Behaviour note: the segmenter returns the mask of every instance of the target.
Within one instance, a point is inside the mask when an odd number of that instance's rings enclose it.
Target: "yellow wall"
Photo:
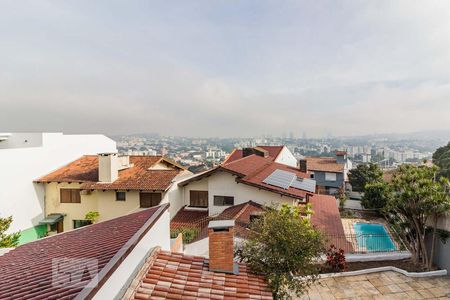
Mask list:
[[[79,188],[81,184],[75,183],[48,183],[45,187],[45,214],[46,216],[53,213],[60,213],[65,215],[64,220],[64,231],[71,230],[73,229],[73,220],[84,220],[86,214],[90,211],[97,211],[100,215],[98,221],[103,221],[128,214],[140,210],[139,191],[132,191],[126,192],[126,201],[116,201],[115,196],[115,191],[104,191],[97,190],[93,191],[88,195],[81,195],[81,203],[60,203],[60,188]]]

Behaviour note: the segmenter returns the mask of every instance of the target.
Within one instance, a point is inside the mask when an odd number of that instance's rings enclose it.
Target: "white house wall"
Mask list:
[[[287,165],[294,167],[297,167],[297,160],[291,152],[287,147],[283,147],[282,151],[279,154],[275,161],[275,162]]]
[[[80,157],[85,154],[96,154],[100,152],[116,152],[116,143],[112,140],[102,135],[64,135],[60,133],[42,133],[42,142],[35,147],[18,147],[19,141],[17,140],[7,148],[0,149],[0,217],[13,216],[13,223],[10,228],[10,232],[27,229],[37,225],[44,216],[44,188],[42,184],[32,184],[34,180]],[[30,141],[37,141],[41,140],[35,133],[30,134]],[[21,139],[26,139],[26,134],[20,134]]]
[[[183,191],[184,205],[189,205],[189,198],[190,190],[208,191],[209,209],[209,215],[215,215],[220,213],[230,206],[214,206],[214,195],[221,196],[233,196],[235,205],[247,202],[251,200],[262,205],[277,205],[285,203],[290,204],[295,204],[295,199],[281,195],[251,186],[235,182],[236,177],[228,173],[219,171],[208,177],[204,178],[201,180],[192,182],[185,186]]]

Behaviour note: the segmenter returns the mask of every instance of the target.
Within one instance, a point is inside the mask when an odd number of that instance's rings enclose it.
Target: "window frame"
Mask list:
[[[332,172],[325,172],[325,181],[328,181],[333,182],[337,181],[337,174]],[[330,179],[330,177],[331,176],[335,179]]]
[[[73,227],[73,229],[75,229],[83,227],[90,225],[92,225],[92,221],[90,220],[73,219],[72,221]],[[77,227],[76,225],[75,227],[75,224],[76,222],[78,222],[87,223],[85,224]]]
[[[139,200],[140,208],[149,208],[157,206],[161,203],[162,199],[162,193],[154,192],[140,192],[139,195]],[[145,194],[149,194],[150,195],[150,199],[145,199],[141,196]],[[150,206],[144,205],[143,206],[144,201],[147,201],[150,200]],[[158,195],[158,197],[152,198],[156,195]],[[159,203],[155,204],[154,203],[154,199],[156,203],[157,202]],[[160,199],[157,199],[158,198]],[[153,204],[155,205],[152,205]]]
[[[80,189],[68,188],[60,188],[60,203],[65,203],[63,204],[72,203],[81,203],[81,198]],[[64,193],[70,193],[70,195],[64,195]],[[65,199],[65,197],[69,197],[69,200]]]
[[[234,204],[234,196],[228,196],[218,195],[214,195],[213,198],[213,202],[215,206],[233,206]],[[228,201],[226,200],[230,200],[231,198],[231,204],[226,202]],[[221,204],[219,201],[220,197],[222,199]]]
[[[126,191],[116,191],[115,194],[115,200],[121,202],[125,202],[126,200]],[[123,199],[119,199],[118,195],[120,194],[123,194]]]
[[[208,191],[196,190],[190,190],[189,193],[189,205],[190,207],[201,208],[208,208],[209,206],[209,195]],[[206,205],[201,205],[203,201],[206,201]]]

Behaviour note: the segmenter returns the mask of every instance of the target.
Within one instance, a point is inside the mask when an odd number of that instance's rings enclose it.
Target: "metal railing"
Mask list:
[[[391,235],[387,234],[346,234],[344,235],[326,235],[325,239],[327,247],[334,245],[335,247],[343,249],[347,253],[359,254],[364,253],[389,252],[397,252],[405,250],[402,244],[398,243]]]

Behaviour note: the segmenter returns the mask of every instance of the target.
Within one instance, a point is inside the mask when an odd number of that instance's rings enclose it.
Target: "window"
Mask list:
[[[219,206],[227,206],[234,205],[234,197],[230,196],[214,196],[214,205]]]
[[[80,190],[78,189],[60,189],[60,203],[81,203]]]
[[[126,199],[126,192],[116,192],[116,201],[125,201]]]
[[[208,191],[199,191],[191,190],[190,193],[190,206],[193,207],[202,207],[207,208],[208,206]]]
[[[73,227],[74,229],[78,228],[92,224],[93,223],[89,220],[73,220]]]
[[[159,205],[159,204],[161,201],[162,197],[161,193],[151,193],[141,192],[139,196],[140,196],[140,207],[143,208],[147,208]]]
[[[328,181],[336,181],[336,173],[330,173],[326,172],[325,175],[325,180]]]

